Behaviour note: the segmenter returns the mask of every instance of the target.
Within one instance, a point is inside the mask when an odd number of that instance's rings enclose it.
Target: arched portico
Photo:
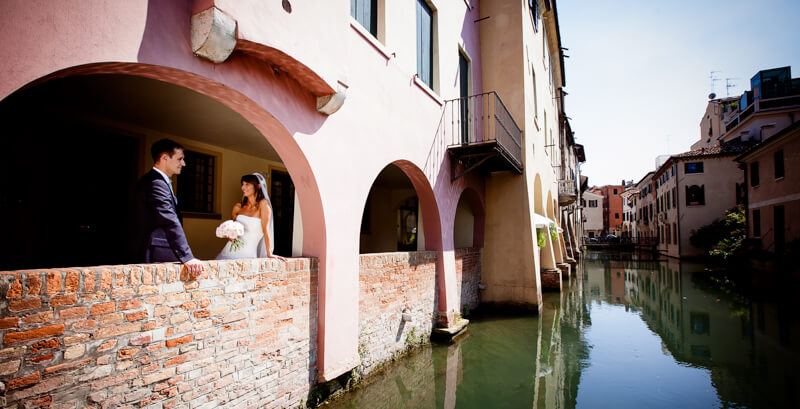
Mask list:
[[[454,242],[454,248],[460,248],[469,247],[482,248],[484,244],[485,218],[485,205],[480,194],[474,187],[467,187],[462,190],[454,216],[453,230]]]

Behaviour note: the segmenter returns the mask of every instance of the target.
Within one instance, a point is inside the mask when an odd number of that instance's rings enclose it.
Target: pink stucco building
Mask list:
[[[2,375],[16,402],[52,395],[110,406],[138,401],[160,381],[187,394],[205,392],[204,383],[230,389],[225,398],[202,394],[192,405],[227,405],[253,391],[229,386],[226,368],[246,353],[272,376],[291,374],[288,389],[259,391],[274,406],[297,404],[312,384],[331,380],[361,365],[370,366],[405,347],[400,334],[460,326],[458,313],[488,295],[492,301],[541,305],[540,267],[553,268],[577,257],[576,237],[580,237],[578,154],[563,109],[564,72],[555,0],[510,5],[500,1],[383,1],[271,2],[222,0],[34,2],[13,0],[1,3],[0,114],[4,121],[4,160],[2,224],[19,235],[3,234],[0,290],[11,301],[2,312]],[[175,265],[132,265],[125,253],[132,185],[152,164],[146,153],[152,142],[166,136],[186,146],[188,167],[174,182],[189,243],[198,259],[212,260],[224,243],[213,231],[240,198],[239,176],[256,171],[266,174],[275,214],[276,254],[295,258],[284,264],[262,260],[212,262],[201,280],[188,282]],[[544,248],[536,246],[534,213],[546,218],[562,232]],[[217,348],[213,370],[187,367],[208,346]],[[28,356],[39,342],[55,343],[57,354]],[[116,395],[114,389],[126,384],[142,387],[129,396]],[[92,396],[69,392],[92,380]],[[403,279],[414,280],[413,289],[403,287]]]

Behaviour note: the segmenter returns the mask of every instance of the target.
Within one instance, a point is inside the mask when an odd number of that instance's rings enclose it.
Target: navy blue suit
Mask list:
[[[152,169],[138,181],[135,199],[137,229],[136,240],[136,250],[138,262],[150,263],[159,262],[179,262],[184,263],[194,258],[187,241],[182,226],[182,219],[170,186],[164,178],[157,170]]]

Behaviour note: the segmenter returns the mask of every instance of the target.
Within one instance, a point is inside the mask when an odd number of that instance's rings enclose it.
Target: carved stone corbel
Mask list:
[[[217,8],[213,6],[201,12],[196,14],[191,17],[191,32],[192,50],[195,55],[205,58],[215,63],[222,63],[228,58],[235,48],[237,41],[236,37],[237,21]]]

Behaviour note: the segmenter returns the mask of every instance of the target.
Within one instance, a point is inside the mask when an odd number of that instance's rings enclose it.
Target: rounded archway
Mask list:
[[[483,247],[485,223],[485,212],[484,205],[479,194],[473,188],[469,187],[463,190],[458,202],[454,218],[453,233],[454,248],[466,248],[470,247],[479,248]]]
[[[433,191],[419,168],[409,162],[400,160],[387,165],[375,178],[365,202],[362,217],[360,237],[360,253],[430,250],[441,250],[441,231],[439,214]]]
[[[268,176],[275,209],[276,253],[289,256],[301,251],[311,255],[320,250],[322,237],[308,237],[298,230],[314,225],[323,230],[321,204],[311,171],[290,135],[275,118],[238,92],[197,75],[169,68],[132,64],[113,63],[76,67],[37,80],[0,101],[0,114],[8,130],[0,142],[4,149],[4,176],[0,182],[9,199],[2,201],[4,224],[31,237],[3,238],[4,268],[55,267],[133,262],[125,255],[128,212],[133,183],[153,164],[147,153],[154,140],[167,137],[186,146],[188,166],[175,183],[179,203],[184,211],[184,227],[192,249],[200,259],[212,259],[223,245],[213,231],[220,221],[229,218],[232,205],[241,198],[238,179],[244,174],[258,171]],[[298,176],[311,184],[297,188],[304,219],[301,224],[292,179]]]

